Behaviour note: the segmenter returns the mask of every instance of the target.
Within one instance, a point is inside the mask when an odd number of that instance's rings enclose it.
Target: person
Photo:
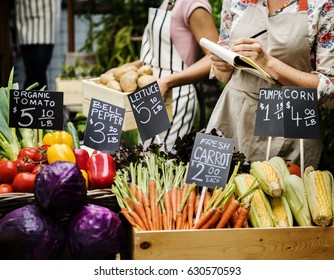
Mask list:
[[[332,0],[289,0],[223,0],[220,35],[219,43],[233,51],[252,59],[277,80],[277,84],[273,85],[266,81],[256,76],[237,69],[212,54],[211,58],[215,75],[225,85],[222,93],[217,102],[208,122],[207,131],[215,128],[221,130],[225,137],[235,139],[235,149],[243,152],[250,161],[261,161],[266,159],[267,137],[254,136],[254,132],[259,89],[286,86],[293,86],[317,89],[319,104],[334,95],[334,20],[334,4]],[[300,165],[300,139],[288,139],[281,137],[272,137],[270,156],[278,155]],[[322,144],[321,139],[304,139],[304,166],[318,167],[322,150]],[[249,38],[264,29],[268,31],[255,39]]]
[[[153,76],[158,77],[158,84],[162,94],[165,98],[168,91],[172,90],[173,108],[173,118],[171,122],[171,128],[151,140],[147,140],[145,145],[160,141],[166,144],[168,150],[174,145],[176,139],[183,136],[191,131],[194,121],[197,104],[197,99],[196,90],[194,84],[208,77],[211,67],[210,54],[208,50],[200,47],[199,40],[204,37],[215,42],[218,40],[218,31],[212,17],[212,9],[208,0],[164,0],[158,8],[149,7],[148,22],[143,33],[142,43],[139,60],[129,63],[139,67],[145,65],[151,65],[153,72]]]
[[[20,49],[22,55],[25,73],[24,89],[37,82],[40,88],[48,86],[47,79],[47,69],[52,57],[58,27],[60,19],[61,5],[61,0],[15,0],[17,38]]]

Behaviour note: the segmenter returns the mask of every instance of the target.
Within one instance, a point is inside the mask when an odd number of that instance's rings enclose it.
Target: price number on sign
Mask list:
[[[114,152],[118,149],[120,140],[121,134],[125,111],[125,109],[107,103],[96,99],[92,99],[88,115],[87,124],[84,140],[84,145],[95,149],[101,151],[110,152]]]
[[[186,181],[189,183],[194,183],[208,187],[225,186],[233,154],[234,144],[234,140],[206,134],[197,133],[190,161],[190,166],[188,172]]]
[[[9,122],[11,127],[33,128],[42,129],[44,128],[51,129],[61,130],[63,126],[63,93],[61,92],[28,91],[22,90],[10,90],[10,111]]]

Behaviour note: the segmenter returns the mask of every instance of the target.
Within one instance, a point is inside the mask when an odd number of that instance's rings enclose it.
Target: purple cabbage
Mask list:
[[[105,207],[92,204],[88,204],[71,216],[68,225],[67,243],[70,254],[75,259],[96,259],[94,260],[103,259],[115,259],[116,254],[120,251],[121,244],[123,236],[123,230],[122,223],[119,217],[116,213]]]
[[[58,161],[45,166],[37,175],[35,181],[35,188],[34,190],[36,199],[43,208],[51,213],[58,214],[69,214],[80,208],[86,203],[87,195],[87,190],[85,184],[85,180],[78,166],[74,163],[62,161]]]
[[[3,217],[0,221],[0,259],[19,259],[44,260],[57,259],[64,250],[66,240],[64,230],[58,221],[54,220],[48,215],[43,210],[39,205],[26,205],[10,212]]]

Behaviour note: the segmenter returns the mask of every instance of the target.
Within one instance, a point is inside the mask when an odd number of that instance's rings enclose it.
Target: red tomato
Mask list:
[[[32,159],[28,157],[19,157],[16,161],[18,172],[31,172],[34,168],[36,165]]]
[[[13,192],[12,186],[10,184],[4,183],[5,184],[0,184],[0,194],[9,193]]]
[[[34,157],[37,151],[38,150],[32,147],[23,147],[25,148],[21,148],[18,154],[18,158],[23,157],[27,157],[31,159],[34,159]]]
[[[46,164],[36,164],[32,171],[30,172],[37,175],[44,167]]]
[[[36,153],[33,159],[34,159],[35,162],[47,162],[47,149],[51,146],[49,145],[43,145],[38,148]]]
[[[296,175],[300,177],[301,175],[301,170],[300,166],[297,165],[291,162],[288,162],[288,169],[290,173],[291,174],[292,174]]]
[[[6,183],[10,184],[13,182],[14,178],[18,173],[16,162],[17,161],[9,160],[4,160],[0,162],[0,183]]]
[[[34,184],[36,176],[37,175],[29,172],[21,172],[16,175],[12,184],[13,191],[16,192],[29,193],[33,193],[34,191]]]

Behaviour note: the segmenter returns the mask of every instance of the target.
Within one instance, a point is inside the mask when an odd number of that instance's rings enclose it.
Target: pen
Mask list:
[[[266,31],[267,33],[267,30],[263,30],[258,33],[250,37],[250,38],[254,38],[252,39],[256,38],[261,35],[265,33]]]

